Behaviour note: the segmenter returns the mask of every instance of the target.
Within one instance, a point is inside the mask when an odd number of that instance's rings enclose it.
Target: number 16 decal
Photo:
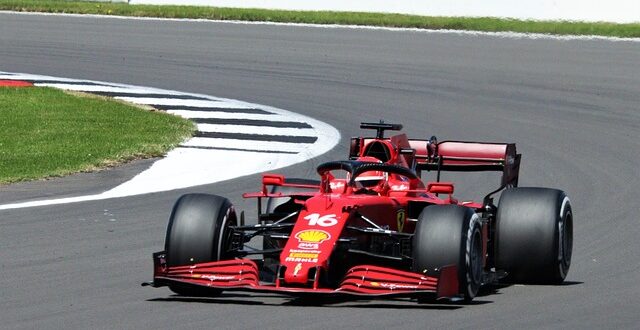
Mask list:
[[[338,223],[338,221],[335,214],[330,214],[322,216],[319,216],[321,215],[317,213],[313,213],[304,217],[305,220],[309,220],[309,226],[313,226],[317,225],[323,227],[329,227],[334,225]]]

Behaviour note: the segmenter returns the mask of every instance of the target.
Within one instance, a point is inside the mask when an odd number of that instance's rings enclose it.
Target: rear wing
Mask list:
[[[447,141],[437,142],[435,138],[428,140],[409,140],[410,148],[415,150],[415,168],[418,174],[422,171],[437,171],[438,181],[440,180],[440,172],[445,171],[470,172],[485,171],[496,171],[503,172],[501,186],[517,186],[518,182],[521,154],[517,154],[515,143],[494,143],[459,141]]]

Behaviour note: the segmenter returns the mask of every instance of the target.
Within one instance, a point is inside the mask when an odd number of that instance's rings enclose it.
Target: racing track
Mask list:
[[[640,43],[587,40],[519,39],[490,36],[214,23],[199,23],[18,15],[0,13],[0,70],[123,83],[220,96],[287,109],[321,120],[341,130],[342,142],[331,152],[283,171],[292,176],[313,176],[317,163],[346,156],[347,137],[358,134],[357,124],[362,120],[384,119],[402,122],[410,135],[517,142],[523,157],[521,184],[561,187],[571,196],[576,216],[573,263],[565,286],[509,286],[475,299],[475,304],[459,308],[449,305],[426,306],[404,301],[349,302],[318,307],[298,306],[300,301],[261,295],[228,294],[222,299],[185,299],[172,296],[168,290],[143,288],[138,283],[151,279],[151,253],[162,248],[165,227],[172,203],[183,191],[65,205],[0,211],[0,319],[4,328],[402,328],[634,328],[640,320],[636,307],[640,304],[640,230],[638,222],[640,131]],[[85,193],[114,185],[149,165],[137,163],[112,171],[0,188],[2,198],[17,200],[34,196]],[[239,200],[240,192],[257,189],[257,175],[191,189],[229,196],[242,209],[254,207]],[[462,194],[475,195],[468,187]]]

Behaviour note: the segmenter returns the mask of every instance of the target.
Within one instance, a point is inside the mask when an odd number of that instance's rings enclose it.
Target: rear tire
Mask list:
[[[504,191],[500,198],[497,215],[496,234],[496,267],[508,272],[508,281],[533,283],[556,284],[563,282],[570,267],[573,241],[573,217],[570,201],[564,192],[556,189],[538,188],[512,188]]]
[[[413,239],[413,270],[420,273],[429,272],[444,266],[455,265],[458,271],[459,294],[463,296],[466,302],[471,301],[476,295],[482,283],[483,266],[481,224],[478,216],[472,209],[455,205],[436,205],[425,208],[420,215]]]
[[[219,196],[204,194],[188,194],[180,197],[174,206],[168,225],[165,246],[168,266],[180,266],[215,261],[224,260],[228,258],[227,252],[230,241],[230,234],[228,227],[237,223],[237,219],[233,206],[229,200]],[[182,295],[217,295],[222,291],[183,285],[175,284],[168,287],[173,291]]]

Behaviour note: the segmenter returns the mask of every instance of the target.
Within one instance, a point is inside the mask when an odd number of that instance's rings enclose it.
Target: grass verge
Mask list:
[[[129,5],[125,3],[101,3],[77,1],[53,0],[0,0],[0,10],[64,13],[93,14],[148,17],[175,18],[194,18],[201,19],[282,22],[322,24],[365,25],[373,26],[434,29],[469,30],[491,32],[500,32],[505,31],[559,35],[594,35],[612,37],[640,38],[640,23],[625,24],[558,21],[536,21],[492,18],[444,17],[433,17],[410,15],[348,12],[327,12],[226,8],[189,6]]]
[[[0,184],[37,179],[99,169],[135,159],[160,156],[192,134],[195,126],[190,121],[163,113],[141,109],[124,103],[99,97],[72,95],[56,89],[31,87],[23,88],[0,87]]]

